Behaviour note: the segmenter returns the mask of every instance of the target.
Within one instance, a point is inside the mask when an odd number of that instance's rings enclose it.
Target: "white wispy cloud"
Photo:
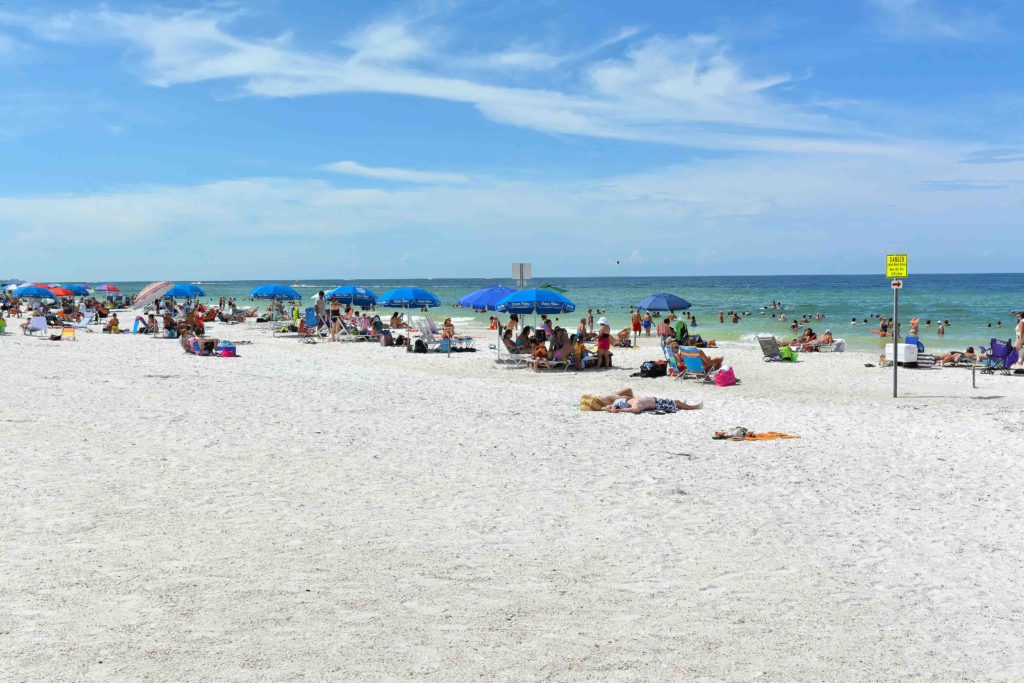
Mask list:
[[[713,149],[765,149],[800,152],[828,149],[837,153],[877,153],[883,142],[846,132],[843,125],[814,108],[788,102],[776,94],[777,86],[792,83],[786,74],[752,76],[717,37],[706,35],[640,37],[630,28],[575,55],[562,56],[531,50],[510,51],[490,58],[534,70],[571,60],[579,77],[574,87],[564,90],[520,87],[450,75],[418,31],[430,34],[430,30],[394,19],[353,30],[343,42],[345,54],[318,52],[297,48],[290,33],[260,38],[244,37],[230,31],[238,13],[203,10],[173,13],[99,11],[46,15],[0,13],[0,22],[20,25],[44,40],[90,44],[100,40],[124,42],[140,52],[142,77],[155,87],[224,80],[238,81],[244,93],[267,97],[291,97],[354,92],[398,94],[468,104],[496,122],[552,133],[653,142]],[[608,45],[627,44],[620,57],[595,61],[587,59]]]
[[[157,247],[170,261],[185,245],[222,246],[264,241],[341,244],[356,263],[371,263],[401,243],[415,272],[436,274],[477,262],[483,273],[492,272],[526,241],[540,240],[549,254],[575,253],[580,274],[606,266],[610,260],[637,267],[652,261],[644,255],[664,254],[689,272],[721,272],[721,240],[695,240],[682,250],[665,249],[682,228],[690,235],[717,234],[727,238],[730,267],[748,272],[812,265],[826,255],[834,268],[857,271],[873,263],[892,238],[894,225],[901,226],[900,234],[929,236],[912,244],[920,260],[961,269],[972,260],[999,268],[1011,267],[1014,250],[1007,247],[1004,262],[985,261],[979,253],[1015,233],[1024,187],[1013,164],[962,164],[963,149],[929,147],[899,158],[833,156],[817,153],[794,158],[721,158],[653,169],[649,172],[587,180],[514,181],[483,178],[474,183],[413,185],[365,189],[340,188],[325,180],[261,177],[184,186],[139,187],[80,195],[55,194],[31,197],[0,197],[0,220],[9,249],[7,265],[21,271],[38,258],[38,249],[66,250],[69,263],[78,248],[116,245],[119,254],[147,253]],[[977,196],[984,189],[986,232],[996,238],[976,244],[962,241],[963,227],[978,221]],[[578,253],[580,235],[586,235],[588,249]],[[774,254],[770,266],[763,259],[767,250]],[[950,240],[961,246],[953,252],[946,248]],[[783,238],[787,248],[780,253],[776,247]],[[255,269],[239,276],[259,275]]]
[[[439,184],[464,183],[470,181],[467,176],[455,173],[415,170],[391,167],[381,167],[367,166],[351,160],[344,160],[325,165],[323,169],[331,172],[376,179],[428,184]]]
[[[995,14],[979,12],[965,5],[958,5],[951,9],[938,6],[933,0],[867,0],[879,12],[878,25],[882,33],[891,38],[899,40],[934,39],[973,40],[983,40],[998,34],[998,22]]]

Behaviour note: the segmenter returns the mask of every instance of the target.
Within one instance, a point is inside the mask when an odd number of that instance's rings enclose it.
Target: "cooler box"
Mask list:
[[[916,344],[895,344],[896,348],[896,362],[900,364],[917,364],[918,360],[918,348]],[[890,343],[885,346],[885,359],[888,361],[893,361],[893,344]]]

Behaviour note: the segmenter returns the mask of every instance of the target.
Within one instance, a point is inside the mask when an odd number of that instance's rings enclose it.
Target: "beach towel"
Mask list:
[[[736,427],[731,429],[722,431],[715,432],[713,439],[718,440],[747,441],[761,441],[781,439],[795,439],[801,437],[778,432],[767,432],[755,433],[750,431],[743,427]]]

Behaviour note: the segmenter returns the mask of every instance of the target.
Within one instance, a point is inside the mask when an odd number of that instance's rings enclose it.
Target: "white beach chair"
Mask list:
[[[88,332],[93,332],[93,330],[89,329],[89,325],[93,323],[92,322],[95,316],[94,312],[90,311],[77,323],[73,325],[75,330],[80,330]]]
[[[29,335],[33,335],[38,332],[44,336],[48,336],[49,332],[47,320],[44,316],[33,316],[30,320],[28,325],[23,330],[24,334]]]
[[[507,367],[525,367],[526,363],[529,358],[529,354],[513,354],[506,349],[502,337],[502,330],[498,329],[498,344],[488,344],[489,349],[496,351],[496,363],[505,365]]]

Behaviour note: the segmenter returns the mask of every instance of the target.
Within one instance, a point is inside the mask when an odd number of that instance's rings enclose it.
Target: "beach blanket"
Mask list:
[[[779,432],[764,432],[758,433],[752,432],[743,427],[736,427],[731,429],[722,431],[715,432],[713,439],[718,440],[747,441],[761,441],[781,439],[793,439],[800,438],[799,436],[787,434]]]

